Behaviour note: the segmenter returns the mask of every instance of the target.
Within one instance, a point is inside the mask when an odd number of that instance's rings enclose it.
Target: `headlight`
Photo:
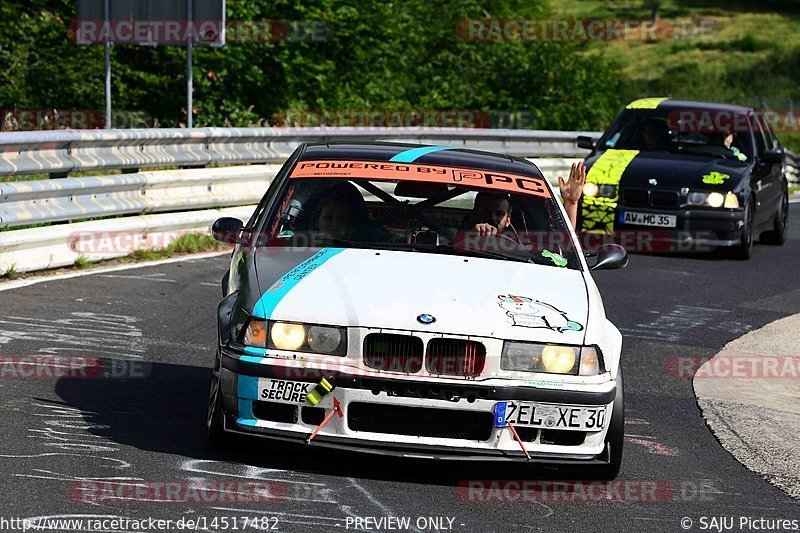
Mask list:
[[[594,197],[598,195],[599,189],[598,185],[594,183],[584,183],[583,194],[589,197]]]
[[[300,324],[296,324],[280,322],[276,322],[271,326],[270,337],[272,343],[277,349],[294,351],[299,349],[306,341],[306,336],[305,327]]]
[[[724,195],[718,192],[704,193],[706,192],[690,192],[687,198],[687,204],[695,206],[707,206],[715,208],[723,207],[728,208],[738,208],[739,204],[738,197],[733,193],[729,192]]]
[[[281,350],[334,355],[345,355],[347,350],[346,333],[346,328],[341,327],[303,324],[278,321],[267,321],[255,319],[250,319],[243,338],[244,345],[271,348]]]
[[[501,358],[501,369],[506,370],[529,372],[580,375],[596,375],[604,371],[601,354],[598,348],[594,346],[573,346],[505,341]]]
[[[717,208],[722,206],[724,202],[724,197],[721,193],[715,192],[711,192],[708,196],[706,200],[707,204],[712,207]]]
[[[567,374],[572,373],[579,356],[576,353],[576,348],[568,346],[546,345],[542,351],[541,358],[542,366],[545,371],[560,374]]]
[[[309,326],[307,339],[309,347],[315,352],[330,353],[335,352],[340,345],[342,338],[342,334],[340,328],[320,326]]]
[[[583,195],[590,197],[615,198],[616,194],[616,185],[600,185],[593,183],[584,183]]]
[[[688,195],[687,202],[690,205],[705,205],[706,201],[708,197],[708,193],[697,192],[693,192]]]
[[[614,198],[616,195],[616,185],[600,185],[598,195],[599,197],[610,198]]]

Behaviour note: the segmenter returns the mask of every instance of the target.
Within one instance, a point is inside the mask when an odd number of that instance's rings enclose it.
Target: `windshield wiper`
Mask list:
[[[498,259],[529,263],[533,259],[504,253],[498,251],[478,250],[459,247],[453,245],[437,244],[439,245],[412,243],[403,245],[412,249],[427,252],[461,255],[466,255],[476,257]]]
[[[705,151],[701,149],[694,149],[691,147],[680,145],[669,151],[675,153],[688,153],[698,155],[702,155],[724,159],[729,159],[731,158],[736,159],[732,152],[729,154],[724,154],[716,152],[711,152]]]
[[[451,245],[442,244],[436,245],[430,244],[410,243],[373,242],[365,243],[355,242],[341,239],[331,238],[324,238],[325,241],[337,246],[365,249],[409,250],[433,253],[438,253],[460,255],[475,257],[496,259],[527,263],[532,263],[550,266],[552,263],[544,258],[539,257],[531,250],[530,255],[526,257],[503,253],[498,251],[480,250],[464,248]]]
[[[324,237],[319,240],[337,246],[351,248],[358,248],[365,249],[376,248],[378,243],[364,243],[352,241],[330,237]]]

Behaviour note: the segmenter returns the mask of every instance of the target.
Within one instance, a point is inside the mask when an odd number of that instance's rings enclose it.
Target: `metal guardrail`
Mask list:
[[[120,218],[0,232],[0,276],[12,269],[17,272],[24,272],[70,266],[80,258],[92,262],[127,256],[136,250],[165,247],[184,234],[208,231],[215,219],[226,216],[247,220],[256,206],[244,206],[218,210],[214,209],[126,217]]]
[[[102,176],[11,182],[0,182],[0,228],[30,224],[102,217],[247,205],[257,203],[279,169],[280,165],[251,165],[202,169],[158,171]]]
[[[31,132],[0,133],[0,176],[35,174],[65,175],[72,172],[106,169],[140,169],[169,166],[205,166],[213,164],[277,163],[286,159],[300,142],[341,142],[367,140],[399,141],[428,144],[444,144],[511,154],[523,157],[582,157],[586,152],[575,145],[577,135],[600,136],[600,132],[581,132],[431,128],[201,128],[197,129],[119,130],[62,130]]]
[[[796,183],[800,182],[800,157],[796,154],[792,152],[787,151],[786,169],[785,170],[787,178],[790,183]]]

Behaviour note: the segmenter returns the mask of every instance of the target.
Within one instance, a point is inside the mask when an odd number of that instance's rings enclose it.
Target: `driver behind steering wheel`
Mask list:
[[[510,228],[514,234],[513,240],[519,242],[519,236],[511,223],[511,198],[509,194],[496,192],[481,191],[476,195],[472,211],[465,217],[460,229],[475,232],[479,237],[498,236]],[[572,163],[568,179],[564,180],[560,175],[558,178],[560,194],[569,222],[575,228],[577,217],[577,206],[582,194],[583,188],[586,180],[587,170],[582,162]]]
[[[511,227],[511,199],[509,194],[481,191],[476,195],[472,211],[467,215],[461,225],[461,229],[474,231],[479,237],[497,236]]]

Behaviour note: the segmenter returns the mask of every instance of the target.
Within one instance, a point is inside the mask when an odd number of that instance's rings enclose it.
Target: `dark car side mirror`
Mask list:
[[[607,270],[624,268],[628,263],[628,255],[626,250],[622,246],[615,244],[606,244],[590,255],[598,257],[596,261],[589,269],[592,270]]]
[[[594,150],[595,146],[594,141],[590,137],[586,136],[577,136],[577,147],[590,150]]]
[[[768,164],[774,164],[783,162],[785,156],[783,151],[777,150],[767,150],[761,153],[761,161]]]
[[[212,235],[214,239],[222,243],[235,244],[241,244],[247,241],[240,236],[241,231],[243,228],[243,223],[240,219],[231,217],[224,217],[216,220],[212,226]]]

